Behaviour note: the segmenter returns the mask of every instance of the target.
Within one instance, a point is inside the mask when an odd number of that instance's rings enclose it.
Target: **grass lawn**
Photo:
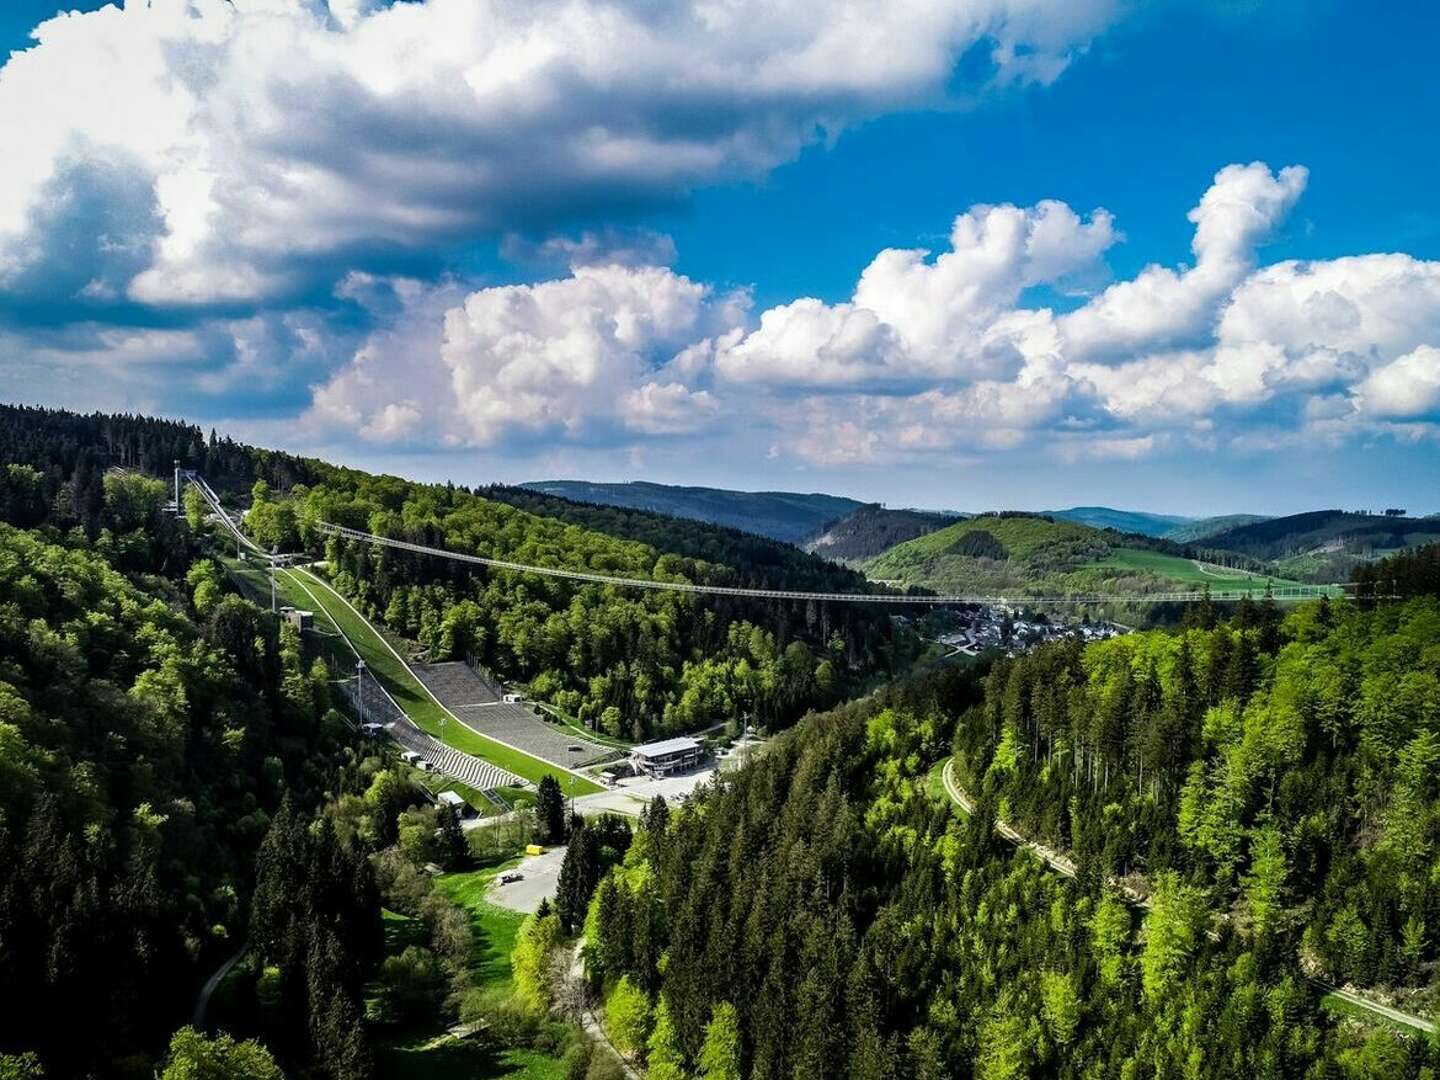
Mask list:
[[[407,1041],[397,1041],[378,1047],[378,1074],[388,1080],[563,1080],[566,1068],[560,1060],[532,1050],[511,1049],[499,1051],[453,1040],[430,1046],[433,1036],[423,1036]]]
[[[388,1080],[543,1080],[561,1080],[565,1073],[560,1060],[536,1051],[521,1049],[497,1050],[446,1037],[444,1031],[437,1027],[411,1032],[377,1044],[378,1074]],[[504,989],[511,982],[510,956],[524,916],[490,904],[483,895],[489,882],[515,860],[473,871],[445,874],[434,879],[435,885],[471,914],[475,945],[472,967],[475,985],[482,989]],[[388,911],[383,912],[387,955],[397,954],[410,944],[426,944],[426,933],[421,921]]]
[[[286,570],[280,576],[303,584],[313,595],[308,606],[319,606],[350,641],[375,676],[417,726],[455,748],[491,762],[527,780],[538,783],[543,776],[552,775],[565,786],[573,774],[487,738],[466,727],[440,707],[425,691],[406,665],[392,653],[376,629],[349,607],[338,594],[314,574],[303,570]],[[575,778],[575,790],[579,795],[601,791],[600,786],[584,778]]]
[[[485,897],[485,892],[491,880],[503,869],[514,863],[513,859],[503,864],[474,871],[445,874],[435,878],[435,885],[470,913],[476,948],[473,965],[476,984],[486,989],[505,986],[511,979],[510,956],[525,916],[490,903]]]
[[[951,799],[944,786],[943,779],[943,770],[948,759],[942,759],[932,767],[927,776],[926,789],[931,797],[941,802],[950,803]]]

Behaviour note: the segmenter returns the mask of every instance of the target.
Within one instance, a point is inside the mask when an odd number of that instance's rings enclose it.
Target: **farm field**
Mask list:
[[[1151,550],[1121,548],[1113,551],[1107,558],[1091,563],[1089,567],[1147,573],[1197,588],[1207,584],[1216,589],[1238,589],[1252,586],[1257,593],[1262,593],[1268,583],[1276,586],[1298,584],[1290,579],[1260,575],[1218,567],[1202,566],[1190,559]]]

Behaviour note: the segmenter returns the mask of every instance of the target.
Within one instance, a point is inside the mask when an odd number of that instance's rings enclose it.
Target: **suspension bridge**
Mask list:
[[[1244,599],[1270,598],[1280,602],[1297,602],[1335,596],[1354,586],[1279,584],[1134,593],[1082,593],[1050,596],[1012,595],[829,592],[733,586],[685,581],[621,576],[561,567],[543,566],[454,551],[376,534],[321,520],[314,526],[320,533],[356,542],[506,571],[620,588],[778,601],[801,601],[937,607],[959,605],[1006,607],[1049,607],[1115,604],[1127,605],[1161,603],[1235,602]],[[200,473],[176,468],[176,504],[183,481],[192,484],[238,546],[267,561],[289,561],[302,556],[267,552],[245,534]]]
[[[428,546],[321,521],[315,526],[321,533],[359,542],[503,570],[616,587],[706,595],[788,601],[939,606],[967,604],[994,606],[1085,605],[1111,603],[1193,603],[1208,599],[1212,601],[1233,601],[1265,595],[1279,601],[1297,601],[1336,596],[1335,585],[1282,585],[1122,594],[1102,593],[1055,596],[957,594],[953,595],[930,595],[903,593],[849,593],[740,587],[680,581],[617,576],[557,567],[546,567],[469,554]]]

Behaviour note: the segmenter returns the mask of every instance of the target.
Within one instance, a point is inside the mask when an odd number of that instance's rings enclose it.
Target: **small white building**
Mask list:
[[[654,777],[661,777],[692,768],[700,761],[703,749],[698,740],[688,737],[676,737],[634,747],[631,752],[630,761],[637,773],[644,773]]]
[[[437,796],[438,805],[454,809],[459,817],[467,817],[472,815],[473,811],[469,804],[459,793],[449,790],[439,792]]]

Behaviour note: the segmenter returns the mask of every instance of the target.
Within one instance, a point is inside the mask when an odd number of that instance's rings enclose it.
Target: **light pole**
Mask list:
[[[357,704],[360,715],[362,726],[366,723],[368,719],[365,706],[363,692],[363,678],[366,665],[363,659],[357,659],[356,668],[357,690]]]
[[[574,792],[576,777],[572,768],[569,777],[570,801],[570,814],[572,818],[575,813],[575,799]],[[567,752],[572,755],[583,750],[580,746],[572,744],[567,748]]]
[[[271,609],[273,615],[277,610],[277,591],[276,575],[277,547],[272,545],[271,557],[269,561],[269,571],[271,590]]]

